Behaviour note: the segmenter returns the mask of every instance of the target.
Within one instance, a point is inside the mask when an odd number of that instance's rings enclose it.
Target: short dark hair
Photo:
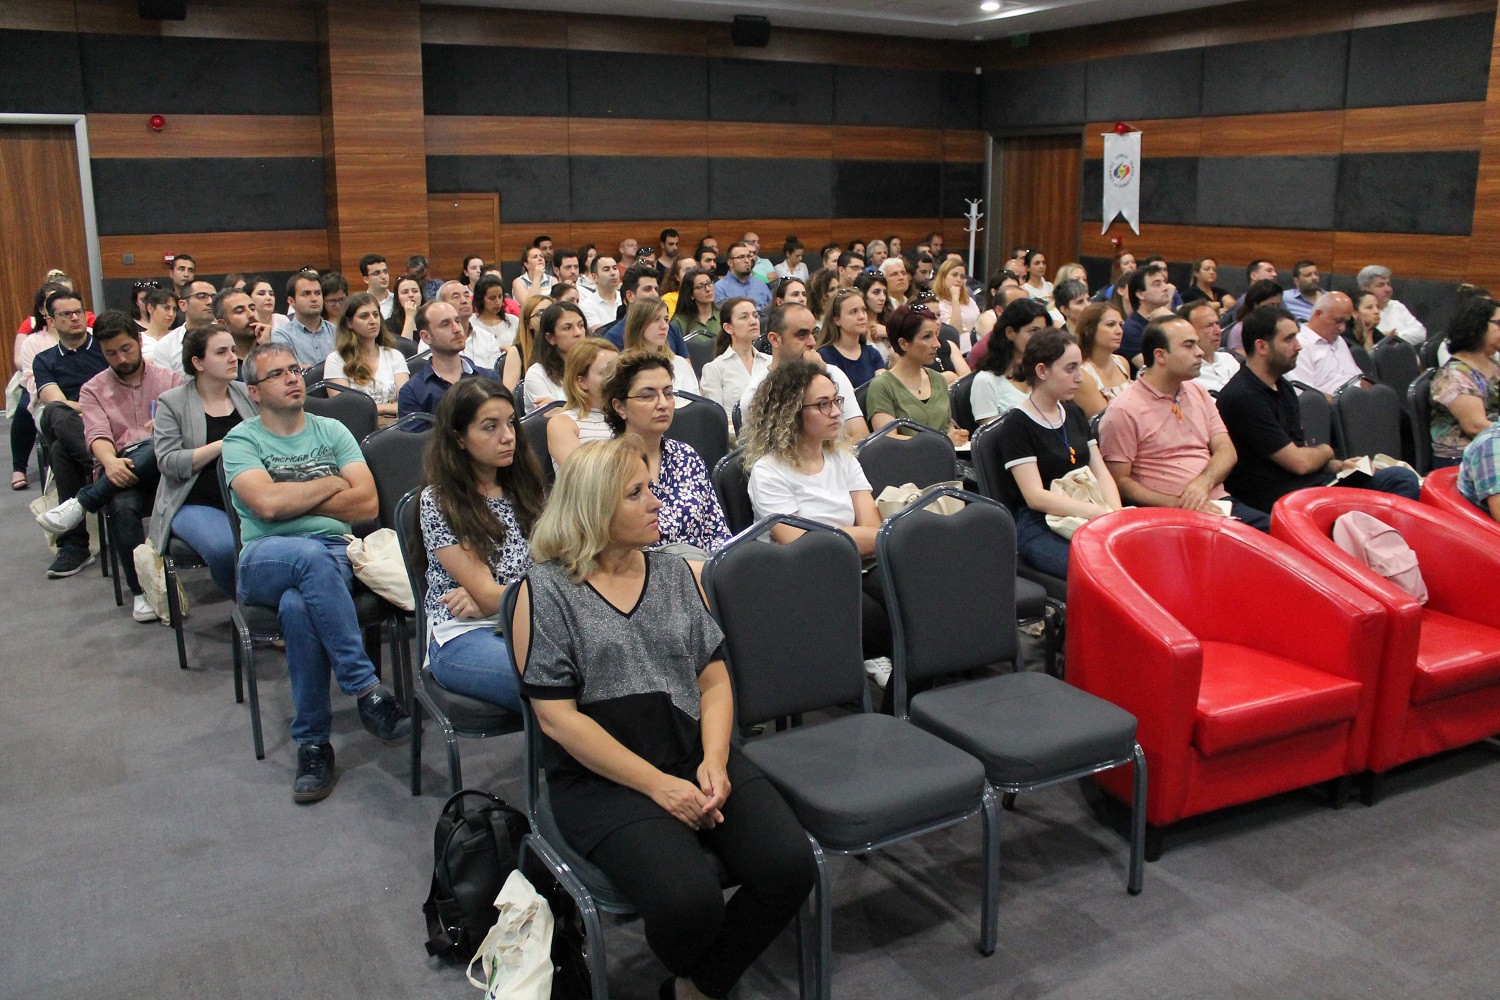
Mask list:
[[[347,295],[349,290],[347,281],[343,275],[336,271],[327,271],[319,278],[320,286],[326,299],[330,292],[342,292]]]
[[[173,255],[172,262],[174,266],[179,261],[185,260],[186,261],[193,264],[196,269],[196,260],[191,254],[185,253],[178,253]]]
[[[1068,279],[1057,284],[1054,290],[1053,301],[1059,309],[1081,295],[1087,295],[1088,291],[1087,286],[1081,281],[1077,279]]]
[[[1028,385],[1035,385],[1036,377],[1035,370],[1037,365],[1048,367],[1057,362],[1065,353],[1068,347],[1077,343],[1076,339],[1063,328],[1048,328],[1037,332],[1030,337],[1022,356],[1022,373]]]
[[[96,341],[102,342],[121,335],[130,336],[139,343],[141,334],[133,319],[126,313],[120,310],[108,310],[96,316],[92,330]]]
[[[839,257],[837,263],[838,267],[842,268],[847,267],[857,260],[862,264],[866,261],[865,255],[852,251],[845,251]]]
[[[205,358],[208,343],[213,334],[230,332],[223,324],[213,323],[206,326],[185,330],[182,346],[182,357],[183,373],[185,377],[194,377],[197,371],[192,362],[196,359],[201,360]]]
[[[603,253],[596,253],[594,259],[590,262],[589,271],[592,274],[597,275],[599,271],[601,261],[607,258],[617,263],[616,256]]]
[[[570,257],[582,261],[577,251],[567,248],[554,248],[554,253],[553,258],[554,262],[554,266],[557,266]]]
[[[1247,281],[1252,280],[1251,277],[1256,269],[1263,264],[1273,264],[1269,259],[1254,259],[1249,262],[1246,267],[1246,275]]]
[[[320,278],[316,273],[309,270],[301,270],[292,274],[288,279],[285,293],[288,300],[294,301],[298,283],[305,280],[314,282],[318,284],[320,291],[322,287]]]
[[[624,351],[610,366],[608,375],[600,391],[605,422],[615,434],[624,433],[627,422],[614,410],[613,401],[627,399],[632,381],[641,373],[654,369],[662,369],[670,375],[674,374],[672,363],[658,352],[638,348]]]
[[[1242,325],[1242,342],[1247,357],[1255,357],[1255,341],[1264,341],[1270,344],[1274,339],[1279,323],[1284,320],[1296,321],[1294,316],[1281,305],[1264,305],[1253,310],[1244,319]]]
[[[1303,268],[1308,267],[1317,267],[1316,262],[1311,260],[1300,260],[1293,265],[1292,272],[1294,277],[1298,275]]]
[[[147,308],[156,307],[169,302],[176,304],[177,296],[171,288],[152,288],[146,293],[145,302]]]
[[[717,248],[708,246],[700,243],[696,248],[693,256],[695,260],[700,261],[705,253],[712,253],[717,260],[718,252]]]
[[[940,321],[936,313],[922,305],[902,305],[894,310],[886,320],[889,346],[896,355],[903,356],[908,348],[901,346],[901,341],[912,342],[920,335],[923,325],[929,321]]]
[[[805,249],[804,245],[800,239],[794,235],[789,235],[786,239],[783,246],[783,253],[789,255],[794,252]]]
[[[238,294],[243,294],[248,295],[248,293],[229,286],[217,292],[214,297],[212,303],[212,311],[215,318],[219,320],[224,320],[224,304],[228,297]]]
[[[1177,318],[1185,320],[1191,323],[1193,313],[1202,308],[1208,308],[1213,310],[1216,317],[1220,314],[1220,306],[1212,300],[1204,298],[1185,303],[1178,308],[1174,314]]]
[[[1145,367],[1150,368],[1154,363],[1154,354],[1157,349],[1170,350],[1170,340],[1166,331],[1166,325],[1183,319],[1175,314],[1170,314],[1158,318],[1149,322],[1142,334],[1140,349]]]
[[[56,318],[55,302],[64,299],[73,299],[82,304],[82,299],[79,293],[65,287],[47,294],[45,305],[47,316]]]
[[[375,253],[371,253],[363,256],[358,263],[359,270],[362,277],[367,277],[369,272],[369,268],[378,263],[387,263],[386,259],[383,255]]]
[[[669,238],[680,238],[679,232],[674,228],[669,227],[662,230],[659,235],[659,241],[662,242]]]
[[[1138,309],[1141,294],[1145,289],[1149,275],[1147,267],[1139,267],[1130,274],[1126,290],[1128,302],[1132,309]]]
[[[654,266],[646,265],[633,265],[626,270],[621,282],[621,293],[635,294],[641,282],[648,278],[656,280],[660,277]]]
[[[926,263],[931,264],[935,263],[934,259],[930,253],[926,252],[918,252],[916,259],[917,264]]]
[[[1447,345],[1450,352],[1469,351],[1480,349],[1488,333],[1490,318],[1500,306],[1500,302],[1488,297],[1475,297],[1465,303],[1450,325],[1446,334]]]
[[[785,302],[772,308],[767,316],[767,333],[774,332],[780,334],[785,333],[788,325],[786,317],[792,309],[806,309],[810,312],[809,307],[801,303]]]
[[[546,234],[540,234],[533,239],[531,246],[535,248],[540,248],[543,242],[551,242],[552,238]]]

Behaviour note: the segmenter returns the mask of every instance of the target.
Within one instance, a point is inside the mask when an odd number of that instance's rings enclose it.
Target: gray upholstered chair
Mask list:
[[[754,512],[748,490],[749,477],[744,467],[744,448],[737,448],[722,458],[712,469],[711,480],[731,533],[736,534],[750,527],[754,522]]]
[[[1298,401],[1305,446],[1312,446],[1324,444],[1334,445],[1332,408],[1325,395],[1314,387],[1299,381],[1292,381],[1291,385],[1299,392]]]
[[[1421,359],[1416,350],[1398,336],[1388,335],[1375,345],[1372,354],[1378,381],[1393,388],[1400,399],[1404,399],[1411,384],[1418,376],[1422,369]]]
[[[676,393],[678,400],[687,399],[687,405],[676,407],[671,425],[663,435],[687,444],[695,450],[704,463],[706,469],[711,471],[729,450],[728,416],[717,402],[690,392],[680,391]]]
[[[1372,456],[1379,454],[1402,457],[1402,404],[1394,389],[1384,384],[1364,385],[1352,381],[1338,390],[1332,404],[1333,437],[1340,457]]]
[[[318,382],[309,389],[304,400],[305,412],[338,420],[350,431],[356,442],[362,441],[378,428],[378,414],[375,402],[369,395],[355,388],[327,382]],[[313,390],[321,388],[324,392],[323,396],[316,395]]]
[[[902,417],[889,422],[856,444],[854,451],[876,497],[887,487],[911,483],[922,489],[940,482],[954,481],[960,477],[954,445],[947,435]]]
[[[1408,392],[1407,405],[1412,418],[1412,433],[1414,449],[1414,466],[1419,474],[1424,476],[1432,471],[1434,460],[1431,435],[1433,404],[1431,396],[1431,386],[1436,374],[1436,368],[1429,368],[1413,381]]]
[[[554,400],[540,408],[532,410],[519,420],[520,432],[526,436],[528,447],[536,458],[546,481],[550,485],[555,479],[555,472],[549,449],[547,433],[547,425],[551,413],[565,404],[559,400]]]

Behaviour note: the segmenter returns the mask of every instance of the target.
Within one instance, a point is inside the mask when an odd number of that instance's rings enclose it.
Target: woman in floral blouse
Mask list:
[[[1440,467],[1457,465],[1470,441],[1500,417],[1500,368],[1493,358],[1500,349],[1500,302],[1481,296],[1464,306],[1449,328],[1447,342],[1451,357],[1437,372],[1431,387],[1432,408],[1431,429],[1434,465]]]

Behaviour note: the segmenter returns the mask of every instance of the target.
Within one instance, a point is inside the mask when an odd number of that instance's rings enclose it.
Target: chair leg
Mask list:
[[[1054,600],[1048,599],[1044,620],[1045,647],[1047,660],[1047,672],[1052,676],[1062,679],[1064,671],[1060,658],[1065,633],[1066,613],[1065,606]]]
[[[817,892],[817,915],[815,931],[817,938],[817,1000],[831,1000],[831,971],[832,957],[831,934],[832,909],[831,896],[831,874],[828,869],[826,857],[818,841],[808,834],[813,850],[818,873]]]
[[[240,635],[241,653],[247,685],[252,724],[252,729],[256,760],[263,760],[265,756],[261,716],[258,693],[258,685],[252,640],[247,629],[242,629]]]
[[[1130,895],[1138,895],[1143,889],[1143,862],[1147,852],[1146,841],[1146,814],[1148,795],[1148,784],[1147,765],[1143,749],[1137,744],[1134,751],[1134,790],[1132,807],[1130,857],[1127,889]],[[1155,851],[1159,858],[1160,846],[1159,840]]]
[[[998,931],[997,926],[999,895],[1000,835],[1000,812],[993,787],[986,783],[983,795],[984,881],[982,905],[981,930],[979,949],[982,955],[992,956],[996,948]]]
[[[456,793],[463,788],[460,757],[457,737],[450,720],[440,719],[445,739],[450,775],[451,792]]]
[[[165,561],[164,571],[170,622],[174,632],[180,670],[188,670],[185,646],[183,616],[179,598],[177,573],[174,561],[169,559]]]
[[[816,911],[816,895],[817,891],[816,886],[809,894],[804,904],[799,910],[796,923],[798,950],[799,996],[800,1000],[816,1000],[817,982],[816,944],[815,937]]]
[[[231,644],[235,698],[237,704],[244,704],[242,647],[239,638],[238,628],[236,624],[236,635],[234,640]]]
[[[411,744],[411,791],[413,796],[421,796],[421,746],[422,724],[422,707],[419,699],[413,698],[410,708],[410,715],[412,727]]]
[[[96,516],[96,523],[100,541],[99,549],[101,576],[107,579],[110,575],[107,551],[108,547],[107,526],[104,511],[100,510]]]
[[[1374,806],[1381,798],[1384,774],[1372,772],[1366,772],[1360,779],[1360,797],[1362,804],[1368,807]]]
[[[1153,824],[1147,823],[1145,827],[1144,838],[1144,860],[1149,863],[1153,863],[1159,860],[1164,849],[1165,827]]]
[[[115,602],[117,607],[122,607],[124,603],[120,567],[109,529],[109,518],[101,511],[99,519],[101,540],[100,545],[100,561],[109,565],[109,571],[106,575],[112,579]]]

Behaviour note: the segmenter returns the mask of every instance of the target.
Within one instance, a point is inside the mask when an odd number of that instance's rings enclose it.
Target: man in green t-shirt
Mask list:
[[[381,685],[365,649],[350,589],[353,580],[344,537],[352,522],[377,516],[378,504],[374,480],[352,435],[339,421],[304,413],[303,371],[289,345],[274,342],[256,347],[243,362],[242,374],[261,415],[238,425],[223,440],[222,463],[241,524],[242,549],[238,571],[238,599],[244,603],[277,609],[286,651],[295,711],[290,733],[298,746],[298,765],[293,792],[294,802],[313,802],[328,796],[336,779],[331,734],[330,665],[342,691],[357,698],[360,721],[374,736],[390,745],[410,738],[411,720],[387,688]]]

